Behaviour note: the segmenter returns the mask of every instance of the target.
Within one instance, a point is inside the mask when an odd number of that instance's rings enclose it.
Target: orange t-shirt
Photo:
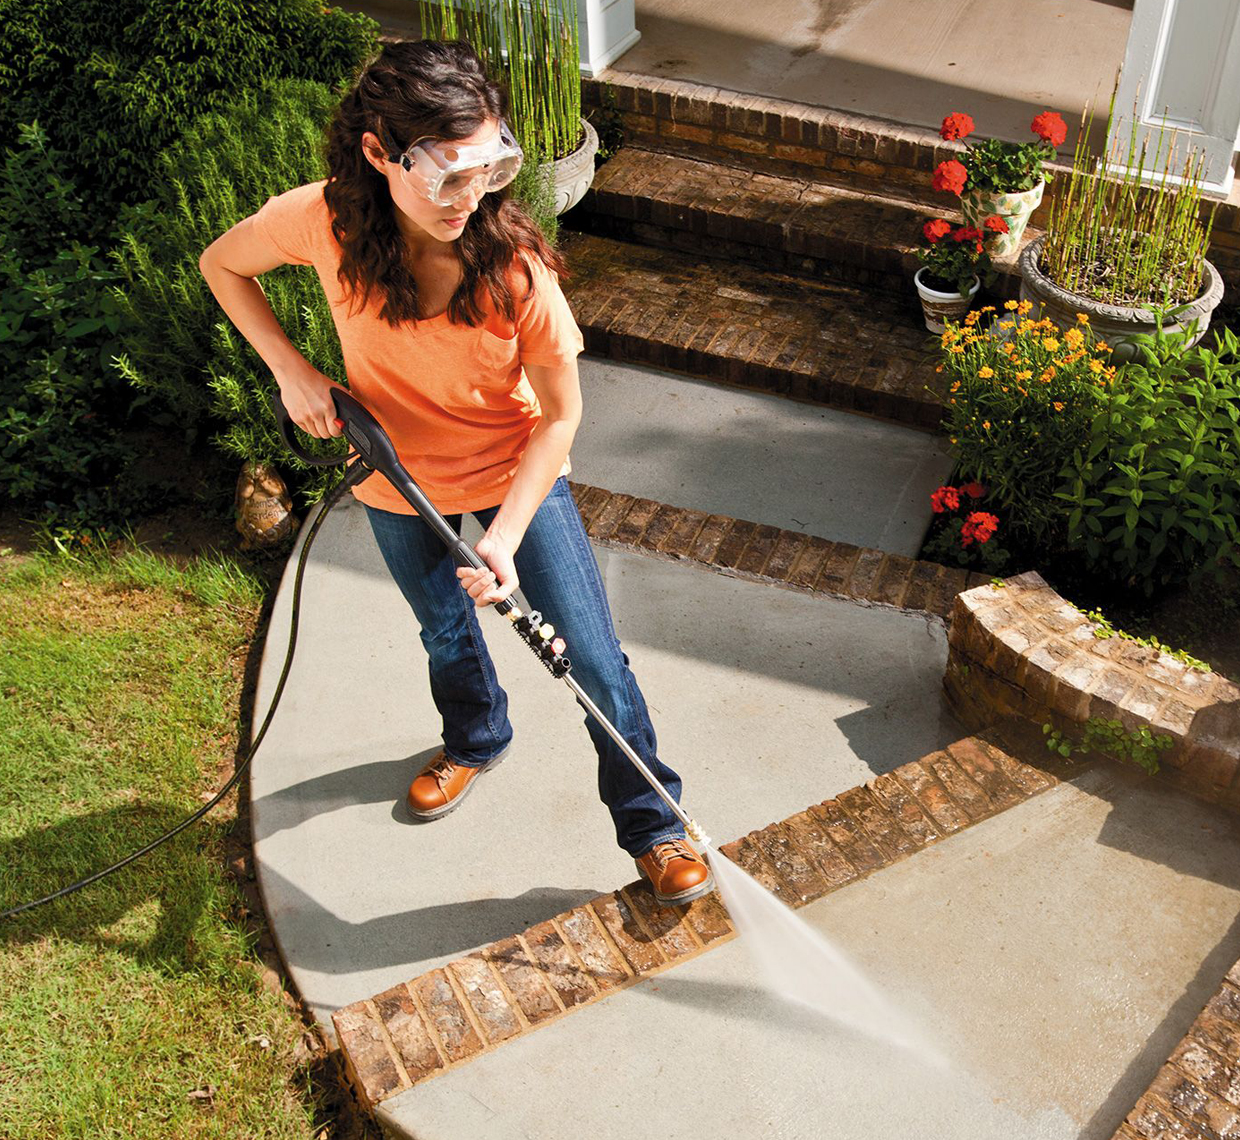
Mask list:
[[[435,505],[444,513],[462,513],[500,504],[542,410],[522,366],[570,363],[583,349],[583,339],[555,274],[533,252],[523,258],[532,271],[533,294],[523,302],[527,278],[515,262],[509,272],[516,305],[516,321],[507,321],[495,309],[488,290],[480,289],[485,320],[478,328],[450,323],[447,313],[394,327],[379,317],[381,302],[374,293],[364,309],[350,311],[350,299],[336,278],[342,252],[330,229],[330,217],[321,180],[270,198],[253,217],[260,230],[291,263],[314,265],[330,306],[341,343],[349,387],[386,429],[405,467]],[[352,490],[367,505],[398,513],[416,513],[381,474],[373,475]],[[566,459],[561,475],[571,470]]]

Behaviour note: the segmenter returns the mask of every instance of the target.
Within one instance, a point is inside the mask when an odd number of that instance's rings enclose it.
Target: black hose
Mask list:
[[[298,629],[302,583],[309,550],[326,516],[346,490],[371,473],[362,463],[354,463],[346,476],[330,493],[306,534],[295,572],[291,611],[289,642],[279,679],[269,708],[248,752],[226,784],[203,806],[164,834],[110,866],[41,898],[27,902],[0,913],[0,922],[73,893],[118,871],[167,842],[202,818],[225,797],[241,778],[257,751],[271,723],[281,698],[294,656]]]

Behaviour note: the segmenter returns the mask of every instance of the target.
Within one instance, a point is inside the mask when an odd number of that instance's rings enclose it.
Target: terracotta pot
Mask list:
[[[1039,268],[1038,263],[1045,240],[1043,235],[1030,243],[1021,254],[1018,264],[1021,279],[1020,298],[1032,302],[1035,309],[1029,314],[1036,319],[1045,316],[1064,329],[1077,326],[1077,312],[1086,313],[1095,334],[1111,346],[1115,362],[1134,360],[1139,354],[1131,339],[1135,333],[1155,333],[1157,322],[1154,314],[1147,309],[1102,303],[1059,287]],[[1221,276],[1211,262],[1204,261],[1202,294],[1163,328],[1167,332],[1179,331],[1196,318],[1198,328],[1189,343],[1196,343],[1206,332],[1213,311],[1222,298],[1224,285]]]
[[[945,331],[945,323],[946,319],[959,320],[967,313],[980,288],[980,280],[974,275],[972,287],[966,297],[957,291],[942,292],[928,288],[922,281],[927,268],[924,266],[915,273],[914,282],[921,300],[926,326],[929,331],[940,334]]]
[[[564,213],[578,203],[592,184],[595,168],[594,159],[599,146],[598,134],[590,123],[582,118],[585,137],[581,145],[572,153],[549,164],[553,167],[554,187],[557,216]]]
[[[965,222],[987,233],[986,250],[991,257],[1001,257],[1016,251],[1030,216],[1042,200],[1045,184],[1041,181],[1029,190],[1014,192],[1001,192],[974,190],[967,191],[961,196],[960,205]],[[994,234],[984,229],[983,223],[990,215],[998,215],[1008,224],[1007,234]]]

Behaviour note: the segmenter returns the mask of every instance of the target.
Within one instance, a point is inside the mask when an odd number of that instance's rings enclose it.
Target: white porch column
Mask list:
[[[578,0],[581,66],[582,75],[592,78],[630,48],[639,40],[640,34],[635,27],[635,0]]]
[[[1172,129],[1178,131],[1171,170],[1182,170],[1189,151],[1205,152],[1202,192],[1214,196],[1227,196],[1233,182],[1233,155],[1240,140],[1240,0],[1135,0],[1131,27],[1116,102],[1107,155],[1117,146],[1121,163],[1127,155],[1134,110],[1138,126],[1136,154],[1145,141],[1147,152],[1144,175],[1162,174]],[[1160,129],[1164,132],[1161,155],[1156,166],[1153,160]]]

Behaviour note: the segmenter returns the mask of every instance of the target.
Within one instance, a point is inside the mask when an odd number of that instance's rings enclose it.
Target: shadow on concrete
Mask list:
[[[324,974],[353,974],[392,965],[392,947],[399,946],[406,960],[426,962],[446,956],[456,957],[513,934],[590,901],[604,892],[600,889],[544,887],[530,888],[517,897],[472,899],[386,915],[358,923],[348,922],[329,911],[266,863],[261,865],[260,877],[265,898],[279,897],[281,908],[296,911],[301,928],[314,930],[316,938],[299,941],[296,958],[297,968]],[[436,873],[436,868],[411,868],[411,877],[421,873]],[[277,934],[282,926],[273,924]]]

